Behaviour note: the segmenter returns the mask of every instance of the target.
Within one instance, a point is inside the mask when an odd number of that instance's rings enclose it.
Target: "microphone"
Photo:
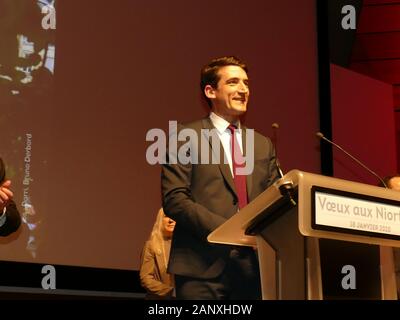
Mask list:
[[[272,126],[274,133],[274,139],[273,137],[275,148],[275,154],[276,152],[275,162],[279,176],[281,181],[278,183],[279,189],[280,192],[282,196],[287,196],[293,206],[297,205],[295,200],[294,199],[294,195],[293,182],[291,181],[282,179],[284,175],[282,169],[281,169],[278,157],[277,129],[279,129],[279,124],[277,123],[273,123]]]
[[[388,188],[386,184],[382,178],[380,176],[370,169],[359,160],[352,155],[337,144],[325,137],[321,132],[317,132],[316,135],[318,138],[326,141],[340,150],[348,156],[365,169],[377,178],[379,179],[379,180],[385,188]]]

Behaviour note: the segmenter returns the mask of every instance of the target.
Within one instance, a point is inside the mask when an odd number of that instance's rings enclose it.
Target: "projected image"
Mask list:
[[[24,1],[0,0],[0,12],[1,10],[0,23],[1,52],[0,59],[0,88],[2,97],[36,93],[37,94],[44,94],[43,90],[48,86],[54,71],[54,59],[55,55],[54,36],[54,32],[50,29],[43,29],[46,27],[47,13],[52,9],[43,9],[48,7],[54,8],[55,1],[46,0],[34,1]]]
[[[51,122],[53,111],[54,74],[55,62],[55,24],[51,24],[55,19],[55,0],[0,0],[0,149],[0,155],[6,163],[7,169],[7,178],[12,180],[12,187],[17,205],[21,213],[24,224],[24,242],[29,255],[36,256],[40,240],[38,236],[43,214],[46,208],[36,206],[36,203],[45,203],[46,192],[45,188],[48,177],[48,156],[51,145]]]

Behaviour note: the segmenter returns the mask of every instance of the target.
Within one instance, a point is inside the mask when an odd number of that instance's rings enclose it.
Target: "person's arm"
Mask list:
[[[0,213],[0,227],[2,227],[5,223],[7,219],[5,218],[7,218],[6,211],[7,211],[5,206],[2,211]]]
[[[161,181],[162,189],[163,207],[165,214],[175,220],[178,225],[189,229],[192,234],[196,235],[201,239],[205,240],[210,232],[214,230],[219,226],[226,221],[226,219],[210,211],[203,206],[195,202],[191,193],[191,185],[192,163],[184,164],[180,163],[178,157],[173,154],[178,163],[176,164],[167,163],[162,166]],[[181,150],[182,145],[187,143],[184,141],[178,141],[177,151]],[[167,150],[166,162],[169,162],[169,151]],[[173,134],[170,139],[176,139],[176,133]],[[180,124],[179,129],[184,129]]]
[[[164,212],[175,221],[180,226],[184,226],[189,229],[191,233],[204,240],[214,230],[226,221],[226,219],[213,213],[201,205],[195,202],[192,197],[190,187],[191,165],[184,165],[179,164],[175,165],[164,165],[162,169],[162,184],[163,204]]]
[[[12,200],[5,208],[4,216],[0,219],[0,236],[7,236],[12,233],[16,231],[19,227],[21,223],[21,218],[17,208],[14,202]]]
[[[13,194],[10,189],[11,181],[7,180],[0,185],[0,236],[6,236],[13,232],[17,230],[21,222],[21,218],[17,208],[15,204],[12,200]]]
[[[140,277],[141,284],[143,288],[145,288],[148,293],[159,296],[165,297],[170,295],[171,297],[174,288],[171,286],[162,282],[161,280],[157,279],[156,272],[156,259],[154,250],[152,249],[150,241],[147,241],[145,245],[141,256]],[[167,271],[158,270],[161,272],[165,272]]]

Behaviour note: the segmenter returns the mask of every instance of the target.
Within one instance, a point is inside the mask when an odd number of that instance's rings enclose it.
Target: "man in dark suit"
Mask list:
[[[17,208],[15,204],[12,199],[13,195],[12,191],[10,190],[11,182],[10,180],[5,180],[5,169],[4,164],[2,159],[0,157],[0,236],[6,236],[13,232],[17,230],[21,222],[21,218]]]
[[[165,213],[176,221],[169,264],[169,272],[175,274],[176,294],[178,299],[261,299],[260,280],[257,257],[254,249],[249,247],[238,247],[212,244],[207,241],[208,234],[214,230],[262,192],[278,178],[275,157],[275,153],[271,140],[258,133],[244,127],[240,122],[240,117],[246,112],[249,95],[249,83],[246,64],[234,57],[221,57],[213,60],[201,70],[201,89],[211,109],[210,117],[179,127],[177,135],[189,131],[195,133],[196,139],[182,142],[178,141],[177,153],[169,147],[166,162],[162,167],[162,187],[163,205]],[[211,132],[210,136],[217,137],[217,143],[213,142],[202,144],[206,132]],[[216,155],[220,157],[218,163],[203,160]],[[244,165],[252,171],[243,175]],[[192,161],[186,161],[185,156],[189,157]],[[243,165],[243,157],[247,161]]]

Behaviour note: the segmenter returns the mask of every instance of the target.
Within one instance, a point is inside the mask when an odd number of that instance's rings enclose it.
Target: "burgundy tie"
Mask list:
[[[231,132],[232,137],[231,141],[232,159],[232,166],[233,172],[234,182],[239,203],[239,208],[241,209],[248,204],[247,195],[246,180],[246,176],[241,174],[237,174],[237,168],[245,167],[244,159],[238,142],[234,131],[238,129],[235,125],[229,124],[228,128]]]

